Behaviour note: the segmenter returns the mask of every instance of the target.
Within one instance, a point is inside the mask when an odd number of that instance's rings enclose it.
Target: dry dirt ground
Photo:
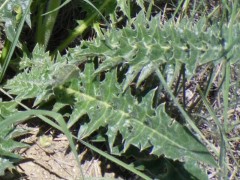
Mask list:
[[[22,155],[26,159],[22,163],[17,166],[16,170],[18,171],[17,176],[10,173],[0,179],[27,180],[76,180],[83,179],[73,154],[70,150],[68,145],[68,141],[66,137],[62,134],[58,135],[54,137],[47,135],[37,136],[38,129],[36,127],[36,133],[30,136],[23,139],[22,142],[26,143],[31,144],[30,148],[20,150],[18,153]],[[111,172],[111,165],[105,163],[100,160],[100,157],[95,154],[89,150],[83,148],[79,157],[82,164],[81,168],[82,168],[84,179],[124,179],[121,177],[119,177],[115,174],[116,168]]]

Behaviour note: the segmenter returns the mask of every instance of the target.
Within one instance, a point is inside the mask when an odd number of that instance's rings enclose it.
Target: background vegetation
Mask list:
[[[130,178],[157,179],[217,179],[240,179],[239,162],[239,116],[240,112],[239,101],[239,94],[240,20],[240,4],[238,0],[229,1],[223,0],[202,1],[190,0],[172,1],[150,0],[85,0],[81,1],[73,0],[51,0],[47,1],[31,0],[0,0],[1,46],[0,68],[1,72],[0,130],[0,175],[4,176],[6,171],[10,171],[24,160],[15,150],[19,148],[25,148],[30,146],[20,142],[22,136],[30,132],[15,126],[28,121],[34,122],[39,119],[66,135],[81,170],[81,163],[78,159],[78,150],[75,145],[79,143],[91,149],[119,166],[131,172]]]

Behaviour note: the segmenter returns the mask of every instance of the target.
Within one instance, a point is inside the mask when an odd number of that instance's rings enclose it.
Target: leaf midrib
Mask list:
[[[62,86],[59,86],[59,89],[64,91],[68,94],[74,94],[80,97],[82,97],[89,100],[90,101],[96,101],[100,104],[107,108],[112,108],[114,111],[114,109],[110,104],[103,101],[98,100],[98,99],[88,95],[75,90],[71,88],[66,88]],[[121,116],[125,116],[129,118],[130,118],[139,124],[140,124],[151,131],[164,139],[171,143],[177,147],[187,151],[190,151],[191,153],[191,150],[187,149],[183,146],[182,146],[174,141],[173,141],[166,136],[165,136],[154,129],[150,128],[140,121],[139,121],[135,118],[131,118],[131,116],[127,113],[121,110],[119,110],[117,111],[123,115]]]

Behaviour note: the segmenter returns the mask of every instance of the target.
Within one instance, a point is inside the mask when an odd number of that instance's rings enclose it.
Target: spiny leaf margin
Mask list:
[[[91,64],[85,64],[85,71],[81,80],[82,88],[80,86],[76,86],[68,88],[61,86],[55,89],[55,95],[63,103],[65,99],[74,98],[75,102],[73,106],[75,111],[82,116],[86,114],[89,116],[90,122],[81,126],[79,133],[79,138],[83,138],[88,136],[101,127],[107,127],[108,131],[107,132],[110,148],[113,153],[115,139],[118,133],[122,134],[124,147],[122,153],[128,149],[131,144],[142,150],[152,147],[151,153],[159,156],[164,154],[166,157],[174,159],[182,160],[183,157],[186,160],[194,160],[196,161],[200,159],[208,164],[215,165],[214,160],[205,147],[188,132],[177,122],[172,120],[165,111],[164,104],[162,104],[155,109],[152,108],[152,101],[155,91],[153,90],[149,93],[139,103],[128,90],[123,96],[121,93],[121,85],[116,82],[116,73],[114,70],[107,73],[104,81],[94,81],[93,74],[94,69]]]
[[[218,63],[226,56],[232,63],[236,63],[239,59],[240,46],[239,41],[235,41],[234,46],[227,44],[229,37],[227,25],[224,25],[222,30],[218,25],[208,25],[208,20],[204,17],[197,21],[199,22],[193,23],[186,18],[181,20],[180,22],[176,22],[172,19],[166,22],[161,22],[161,15],[157,15],[149,21],[145,17],[144,12],[140,12],[137,16],[133,23],[128,25],[122,29],[112,29],[103,36],[99,36],[91,41],[83,41],[79,47],[76,47],[69,50],[69,58],[71,62],[78,62],[79,64],[86,61],[92,57],[99,57],[103,59],[103,62],[95,72],[96,74],[110,69],[122,64],[127,64],[129,67],[123,87],[124,91],[138,75],[137,85],[141,84],[148,76],[154,72],[154,66],[159,66],[165,64],[176,66],[183,64],[186,64],[186,74],[189,79],[194,75],[196,68],[200,65],[205,64],[210,62],[214,63]],[[239,40],[240,24],[233,24],[233,36]],[[222,44],[223,39],[226,43],[226,46],[224,51]],[[223,38],[219,35],[223,31]]]

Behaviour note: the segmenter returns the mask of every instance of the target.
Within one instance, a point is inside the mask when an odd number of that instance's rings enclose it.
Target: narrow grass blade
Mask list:
[[[58,13],[60,11],[54,11],[53,13],[49,14],[46,16],[45,17],[43,26],[44,30],[44,47],[47,48],[49,40],[53,30],[55,23],[57,19]],[[53,9],[55,9],[61,5],[61,0],[56,0],[54,1],[49,1],[48,4],[48,10],[51,11]]]
[[[8,2],[10,0],[5,0],[5,1],[0,7],[0,12]]]
[[[229,140],[228,139],[222,125],[216,115],[216,114],[212,108],[210,104],[199,87],[197,87],[198,90],[206,108],[213,119],[215,123],[219,129],[221,142],[220,147],[219,161],[219,165],[221,169],[221,176],[224,177],[227,173],[224,174],[224,171],[228,171],[224,169],[228,168],[230,171],[230,168],[227,163],[226,160],[226,151],[229,150],[231,156],[237,166],[239,166],[239,164],[236,159],[231,150],[231,148],[229,144],[228,143]]]
[[[72,1],[70,0],[66,0],[66,1],[61,4],[61,5],[56,8],[52,10],[47,12],[47,13],[42,14],[41,16],[45,16],[59,10],[70,2]]]
[[[95,5],[93,4],[88,0],[82,0],[84,1],[90,5],[101,15],[103,19],[108,25],[109,27],[109,24],[107,20],[103,15],[99,9],[95,7],[97,6],[93,6]]]
[[[229,98],[230,79],[231,74],[230,69],[230,62],[227,62],[225,65],[225,81],[222,89],[223,93],[223,100],[224,108],[223,113],[224,121],[223,132],[224,130],[223,135],[227,134],[225,133],[228,127],[229,122],[228,121],[228,115],[229,105],[229,101],[228,96]],[[222,170],[222,177],[226,178],[227,176],[227,169],[224,163],[226,159],[226,148],[225,143],[229,143],[228,142],[224,142],[224,140],[223,141],[221,144],[220,163],[221,163],[220,166]],[[222,139],[224,139],[224,138],[222,136]]]
[[[90,4],[97,12],[95,12],[89,16],[89,17],[82,21],[82,22],[79,26],[75,27],[75,28],[65,40],[58,46],[56,50],[53,54],[56,54],[58,50],[59,51],[61,52],[62,51],[76,38],[83,33],[86,29],[90,27],[90,26],[94,21],[100,12],[100,15],[103,17],[101,11],[106,8],[111,1],[112,0],[104,0],[98,10],[92,3],[87,0],[84,0],[85,2]],[[108,22],[105,18],[103,18],[105,22],[106,22],[109,27],[110,27],[109,23]]]
[[[96,152],[102,156],[115,163],[132,172],[142,178],[148,180],[150,180],[153,179],[148,176],[137,170],[132,166],[125,163],[110,155],[103,151],[88,143],[82,140],[77,138],[78,141],[87,147],[91,149]]]

